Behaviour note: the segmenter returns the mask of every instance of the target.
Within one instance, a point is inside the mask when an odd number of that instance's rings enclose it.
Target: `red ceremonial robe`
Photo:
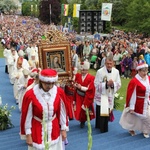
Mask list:
[[[85,96],[80,96],[77,92],[77,91],[76,89],[75,96],[76,105],[75,116],[76,120],[79,120],[81,122],[85,122],[87,119],[85,110],[81,108],[83,104],[86,109],[86,107],[89,108],[90,112],[93,112],[91,113],[90,114],[90,120],[94,119],[95,118],[94,107],[93,102],[95,93],[95,89],[94,82],[95,77],[89,74],[87,74],[83,82],[82,79],[82,75],[78,73],[77,72],[75,79],[75,83],[81,84],[81,86],[86,87],[88,88],[86,92],[85,91]]]
[[[146,88],[135,76],[129,83],[127,90],[126,103],[126,107],[129,107],[130,100],[133,92],[136,86],[136,94],[137,92],[136,96],[136,99],[135,110],[134,110],[136,113],[143,114],[144,102],[144,98],[140,98],[143,97],[145,97]],[[149,75],[149,79],[150,81],[150,77]]]
[[[22,110],[21,115],[20,129],[21,129],[20,133],[22,138],[25,138],[26,133],[25,132],[26,128],[25,130],[26,119],[28,114],[28,111],[31,104],[32,106],[32,111],[31,130],[31,134],[33,142],[33,146],[37,148],[44,148],[44,144],[43,140],[44,140],[43,134],[44,136],[43,125],[41,122],[43,118],[43,109],[45,113],[46,111],[46,122],[48,125],[48,129],[47,133],[50,141],[50,144],[54,144],[58,142],[60,134],[60,129],[65,130],[68,125],[68,121],[67,114],[65,114],[63,115],[67,117],[64,122],[66,123],[61,126],[61,119],[63,118],[60,118],[61,104],[64,104],[65,108],[66,102],[65,95],[62,89],[58,87],[55,86],[56,92],[55,96],[52,96],[51,94],[52,99],[55,98],[51,104],[52,105],[48,105],[47,103],[45,103],[42,97],[41,95],[40,97],[40,93],[37,89],[36,91],[35,88],[38,89],[38,86],[40,85],[35,85],[33,89],[31,89],[25,93],[23,100]],[[36,99],[39,98],[41,99]]]
[[[28,80],[27,87],[31,85],[34,81],[36,79],[33,78],[31,78]]]
[[[67,86],[66,84],[65,88],[65,92],[68,106],[67,109],[68,114],[69,118],[69,119],[73,119],[74,117],[73,106],[74,96],[75,90],[72,85]]]

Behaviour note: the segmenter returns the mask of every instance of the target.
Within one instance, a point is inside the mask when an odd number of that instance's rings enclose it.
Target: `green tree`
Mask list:
[[[127,21],[128,15],[127,16],[128,5],[130,5],[130,3],[134,0],[118,0],[120,1],[115,1],[114,0],[113,5],[112,9],[113,7],[112,12],[112,24],[115,25],[119,25],[123,26],[125,25]]]
[[[148,33],[150,34],[150,17],[149,19],[150,13],[150,1],[148,0],[133,0],[130,4],[127,9],[127,13],[128,17],[127,21],[128,21],[126,25],[128,28],[136,30],[139,32]]]
[[[60,0],[58,1],[62,4],[67,4],[69,2],[66,0]]]
[[[27,2],[23,2],[22,5],[22,15],[27,16],[31,16],[38,17],[39,15],[39,2],[37,1],[25,1]]]
[[[5,14],[14,14],[15,12],[18,8],[18,7],[15,3],[14,1],[10,0],[1,0],[0,3],[0,8],[1,12],[3,12]]]
[[[52,22],[56,24],[60,23],[61,17],[61,7],[60,0],[48,0],[46,1],[40,1],[40,8],[39,6],[40,10],[40,20],[41,20],[45,23],[50,23]],[[51,5],[51,16],[50,13],[50,3]]]

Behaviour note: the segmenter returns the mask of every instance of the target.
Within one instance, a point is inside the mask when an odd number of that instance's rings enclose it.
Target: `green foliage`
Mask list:
[[[150,13],[150,1],[148,0],[133,0],[127,8],[128,20],[127,24],[125,25],[130,28],[135,29],[139,32],[143,32],[148,33],[150,34],[150,29],[149,31],[150,25],[150,17],[149,19]]]
[[[25,1],[22,5],[22,15],[27,16],[31,16],[38,17],[39,15],[39,3],[35,1],[36,2],[32,1],[33,2],[28,1],[26,3]],[[33,9],[31,9],[31,4],[33,7]]]
[[[105,24],[105,29],[104,33],[110,33],[111,29],[111,22],[110,21],[106,21]]]
[[[9,118],[11,115],[11,111],[15,109],[14,105],[13,107],[12,105],[11,108],[10,107],[9,109],[7,104],[3,106],[0,106],[0,130],[5,130],[14,126],[13,125],[11,122],[10,118]]]
[[[69,2],[66,0],[60,0],[60,3],[63,4],[67,4]]]
[[[150,25],[150,17],[149,19],[150,13],[150,1],[148,0],[119,0],[121,1],[114,2],[113,5],[112,17],[113,19],[112,24],[115,25],[120,25],[124,27],[122,28],[126,28],[126,31],[132,31],[130,32],[138,31],[138,33],[149,33],[150,35],[150,29],[149,31]]]
[[[74,26],[75,31],[78,31],[79,30],[78,25],[79,27],[79,18],[74,18],[72,22],[72,23]]]
[[[112,16],[113,24],[117,25],[115,24],[123,26],[125,23],[126,25],[127,17],[128,19],[127,15],[127,11],[128,7],[127,9],[128,5],[133,1],[129,0],[119,0],[121,1],[117,1],[113,3],[112,12]]]
[[[112,28],[116,29],[121,30],[127,33],[128,32],[132,31],[134,30],[124,26],[112,26]]]
[[[18,7],[15,3],[14,1],[10,0],[1,0],[0,3],[0,10],[5,14],[14,14],[15,12],[18,8]]]

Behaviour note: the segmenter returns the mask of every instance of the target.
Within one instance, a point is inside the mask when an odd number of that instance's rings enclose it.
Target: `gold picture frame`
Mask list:
[[[70,46],[69,42],[65,42],[67,43],[50,43],[52,44],[46,43],[42,43],[38,45],[39,55],[39,65],[41,69],[51,68],[56,70],[58,73],[59,81],[65,81],[69,80],[72,76],[71,59],[71,53]]]

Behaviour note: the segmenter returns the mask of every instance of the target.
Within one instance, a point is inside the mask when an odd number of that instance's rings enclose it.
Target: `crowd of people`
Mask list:
[[[25,139],[29,150],[40,149],[44,149],[45,147],[56,150],[64,150],[67,143],[67,138],[68,124],[67,107],[65,95],[63,90],[56,85],[58,75],[54,66],[53,69],[45,69],[41,70],[39,66],[38,45],[43,38],[45,38],[45,35],[48,30],[57,30],[55,24],[48,25],[44,25],[38,20],[33,18],[27,17],[8,15],[1,15],[0,31],[0,35],[1,43],[4,49],[3,53],[5,60],[5,71],[9,76],[10,82],[13,87],[15,102],[18,106],[21,113],[20,118],[20,133],[21,139]]]
[[[126,105],[120,120],[120,123],[123,128],[127,129],[132,136],[135,135],[135,130],[138,130],[142,132],[145,138],[149,137],[150,130],[149,115],[149,98],[150,94],[148,73],[150,73],[150,38],[145,38],[142,34],[130,33],[132,32],[126,33],[124,31],[114,30],[108,36],[90,39],[86,36],[83,41],[76,38],[76,33],[67,33],[68,39],[70,43],[71,56],[73,72],[73,76],[71,80],[71,87],[65,86],[64,90],[57,85],[58,76],[57,69],[60,68],[59,64],[54,61],[53,68],[41,70],[39,66],[38,45],[45,36],[46,32],[49,30],[63,30],[53,24],[49,25],[42,24],[38,19],[28,17],[8,15],[1,15],[0,20],[0,39],[4,49],[3,53],[5,58],[5,72],[9,75],[10,83],[13,85],[14,97],[21,113],[21,137],[26,138],[26,142],[29,150],[43,149],[47,145],[54,150],[63,150],[68,142],[67,139],[67,132],[69,129],[69,120],[75,119],[80,122],[80,127],[84,129],[86,120],[86,107],[89,111],[90,119],[95,119],[95,128],[99,129],[101,133],[108,132],[108,123],[110,120],[110,114],[113,115],[114,101],[114,95],[121,87],[121,77],[127,79],[132,78],[128,86]],[[88,72],[90,68],[97,71],[96,76],[92,75]],[[96,104],[96,112],[94,108],[94,100]],[[46,140],[44,137],[45,133],[47,135]],[[47,131],[44,130],[46,126]]]
[[[87,58],[91,64],[91,68],[95,68],[98,69],[102,67],[103,67],[105,60],[106,57],[111,54],[113,55],[113,59],[115,63],[115,67],[119,70],[120,75],[125,78],[129,78],[134,77],[136,68],[140,60],[145,60],[148,65],[149,71],[150,73],[150,64],[149,60],[150,56],[150,38],[144,38],[143,35],[129,32],[130,33],[126,33],[122,31],[115,30],[107,37],[100,37],[100,39],[85,39],[85,41],[73,41],[72,46],[73,44],[73,49],[75,48],[79,58]]]

